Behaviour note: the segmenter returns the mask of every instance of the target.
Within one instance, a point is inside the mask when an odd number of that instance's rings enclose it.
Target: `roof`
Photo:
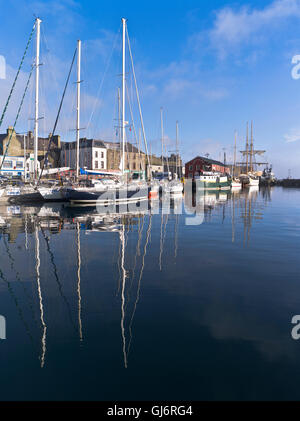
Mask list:
[[[33,133],[29,131],[28,133],[24,135],[18,134],[17,135],[14,130],[14,133],[12,137],[12,142],[14,140],[13,139],[17,139],[20,144],[20,146],[23,150],[24,146],[24,137],[25,139],[25,144],[27,149],[32,150],[34,149],[34,138]],[[49,137],[44,138],[39,136],[38,141],[38,149],[39,151],[43,150],[47,150],[51,134]],[[0,147],[2,148],[3,144],[3,140],[4,141],[9,138],[10,135],[8,131],[12,128],[8,128],[7,133],[1,134],[0,135]],[[55,139],[59,135],[54,135],[53,138]],[[53,148],[53,143],[52,146]]]
[[[80,138],[80,147],[83,148],[97,147],[100,148],[106,148],[106,146],[102,140],[94,139]],[[67,149],[75,149],[77,144],[76,140],[71,142],[61,142],[61,145],[65,145]]]
[[[108,149],[118,149],[119,151],[121,143],[119,142],[113,142],[105,141],[104,143]],[[126,152],[139,153],[139,150],[132,144],[130,142],[126,142],[125,145],[125,150]],[[142,151],[140,151],[141,154],[145,153]]]
[[[186,165],[196,160],[197,159],[199,159],[203,161],[204,163],[209,164],[213,164],[225,167],[226,166],[228,166],[221,162],[216,160],[210,159],[206,157],[204,157],[198,156],[194,158],[186,163]]]

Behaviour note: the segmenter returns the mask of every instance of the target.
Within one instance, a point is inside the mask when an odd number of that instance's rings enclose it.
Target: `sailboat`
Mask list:
[[[168,176],[161,181],[161,191],[168,194],[175,195],[182,194],[183,190],[183,185],[178,178],[178,120],[176,123],[176,166],[174,179],[169,179],[171,178],[170,174],[168,156],[166,150],[166,154],[167,170]],[[161,133],[162,155],[162,168],[164,168],[164,137],[163,114],[163,108],[161,108]]]
[[[122,183],[117,183],[112,186],[107,186],[103,189],[87,188],[77,189],[79,188],[70,188],[64,189],[65,198],[73,204],[95,205],[96,204],[102,205],[113,204],[121,204],[133,202],[138,202],[148,200],[150,189],[147,183],[138,181],[133,181],[131,182],[125,181],[125,154],[126,132],[125,107],[126,86],[125,81],[126,71],[125,67],[126,53],[126,34],[127,36],[131,60],[132,60],[132,57],[127,29],[126,19],[122,17],[122,27],[123,31],[122,42],[122,138],[121,173]],[[141,120],[145,143],[146,144],[143,121],[142,118],[138,93],[136,85],[136,88],[138,101]],[[78,174],[79,162],[79,135],[77,135],[77,172]],[[133,75],[136,84],[136,79],[133,67]]]
[[[41,19],[36,18],[32,32],[36,30],[36,53],[35,62],[30,72],[18,110],[13,129],[14,130],[23,105],[23,103],[29,84],[34,67],[35,69],[35,113],[34,144],[34,167],[35,179],[38,171],[38,131],[38,123],[39,119],[38,115],[39,93],[39,70],[40,64],[39,60],[40,48],[40,29]],[[30,185],[20,186],[2,185],[4,186],[0,186],[0,200],[2,203],[7,202],[12,202],[26,200],[28,199],[32,201],[40,200],[41,198],[40,194],[35,191],[34,187]],[[12,134],[9,139],[1,162],[0,169],[1,170],[6,157],[11,139]],[[27,46],[24,54],[25,55],[27,48]],[[18,73],[15,80],[16,81]]]
[[[246,151],[242,152],[246,155],[246,174],[241,174],[240,176],[240,180],[243,186],[249,187],[252,186],[259,186],[259,178],[255,173],[253,169],[253,158],[256,153],[262,154],[265,151],[254,151],[253,142],[253,124],[251,121],[251,141],[250,152],[249,150],[248,129],[248,122],[247,125],[246,150]],[[249,169],[249,154],[250,156],[250,172]]]
[[[236,175],[236,150],[237,146],[236,144],[237,138],[237,134],[235,131],[235,137],[234,154],[234,164],[233,173],[233,177],[231,185],[233,191],[236,191],[241,189],[242,187],[242,183],[241,183],[239,178]]]
[[[178,176],[178,167],[179,169],[178,160],[178,121],[176,121],[176,161],[175,178],[171,181],[170,182],[168,188],[169,186],[170,194],[173,195],[182,195],[183,191],[183,185],[181,181]]]

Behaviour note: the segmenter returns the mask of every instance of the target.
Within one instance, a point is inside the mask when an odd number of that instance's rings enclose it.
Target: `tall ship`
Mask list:
[[[265,162],[256,162],[256,156],[261,156],[265,154],[266,150],[258,150],[254,149],[253,126],[253,122],[251,122],[251,138],[249,144],[249,128],[247,122],[246,139],[246,147],[244,151],[240,151],[244,159],[244,162],[237,163],[242,167],[243,171],[239,176],[239,178],[243,186],[244,187],[259,186],[260,182],[260,179],[262,175],[262,171],[258,171],[257,168],[258,166],[267,165],[269,164]]]

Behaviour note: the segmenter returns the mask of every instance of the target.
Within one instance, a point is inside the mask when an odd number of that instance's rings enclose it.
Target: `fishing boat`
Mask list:
[[[220,174],[222,173],[203,171],[199,176],[195,176],[196,188],[198,190],[229,190],[231,187],[231,181],[230,177],[226,174]]]
[[[266,168],[265,168],[260,178],[260,184],[265,185],[274,185],[276,181],[276,179],[275,175],[272,170],[272,167],[268,167]]]

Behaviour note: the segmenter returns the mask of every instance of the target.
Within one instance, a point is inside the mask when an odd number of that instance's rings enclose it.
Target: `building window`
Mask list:
[[[95,161],[95,168],[98,169],[98,161]]]
[[[101,168],[104,169],[104,163],[105,162],[101,161]]]
[[[98,151],[96,151],[95,154],[95,158],[98,158]]]
[[[196,165],[196,170],[199,171],[200,169],[200,165]]]
[[[104,157],[104,152],[102,150],[101,155],[102,160]]]
[[[3,166],[3,168],[12,168],[12,163],[13,165],[12,161],[4,161]]]
[[[190,165],[189,168],[190,171],[194,170],[193,169],[193,165]]]
[[[136,170],[136,163],[134,161],[133,166],[133,170]]]
[[[23,162],[19,161],[17,161],[16,164],[16,168],[23,168]]]

